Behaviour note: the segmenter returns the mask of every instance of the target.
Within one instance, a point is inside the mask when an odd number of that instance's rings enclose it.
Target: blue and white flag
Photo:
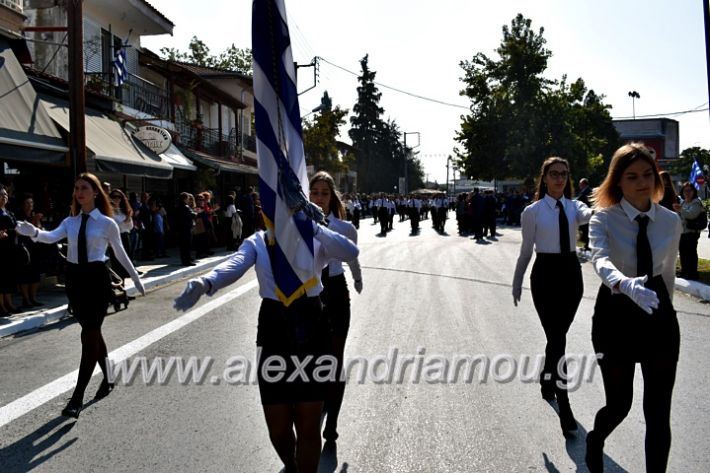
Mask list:
[[[311,220],[322,221],[323,217],[319,209],[308,201],[304,191],[308,189],[308,184],[300,114],[296,84],[296,76],[283,0],[253,0],[252,35],[254,101],[260,198],[264,220],[267,229],[267,243],[277,289],[277,296],[286,307],[300,297],[310,288],[318,284],[314,266],[313,224]]]
[[[703,175],[702,169],[697,161],[698,160],[694,160],[691,170],[689,178],[689,182],[693,184],[698,191],[702,189],[699,183],[698,185],[697,178]]]
[[[126,53],[125,48],[122,47],[116,51],[114,58],[113,64],[114,70],[114,85],[119,88],[126,80],[128,72],[126,68]]]

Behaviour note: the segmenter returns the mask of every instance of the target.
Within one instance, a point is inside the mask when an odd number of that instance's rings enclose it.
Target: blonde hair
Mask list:
[[[623,197],[623,193],[619,185],[624,172],[632,163],[638,160],[642,160],[648,163],[652,168],[655,182],[653,195],[651,197],[652,202],[657,202],[662,198],[664,191],[664,186],[654,159],[644,144],[640,142],[633,142],[624,145],[617,149],[612,158],[607,175],[601,185],[594,190],[590,199],[594,207],[599,209],[609,207],[619,203]]]

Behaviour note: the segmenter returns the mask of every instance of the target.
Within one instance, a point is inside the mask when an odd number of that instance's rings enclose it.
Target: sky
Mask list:
[[[445,183],[447,156],[453,154],[462,114],[467,114],[468,101],[459,95],[463,73],[459,63],[481,52],[497,60],[495,50],[502,42],[502,29],[519,13],[532,20],[532,29],[544,28],[543,35],[552,54],[545,77],[560,80],[566,73],[569,83],[581,77],[589,88],[604,96],[614,118],[631,118],[635,110],[636,118],[662,115],[679,121],[680,150],[697,145],[710,150],[710,126],[703,15],[703,0],[497,0],[285,0],[294,59],[299,64],[309,64],[315,56],[321,57],[317,87],[299,95],[302,117],[318,105],[325,90],[336,105],[351,111],[356,101],[357,75],[361,70],[359,61],[367,54],[382,96],[383,118],[394,120],[407,135],[407,144],[416,146],[427,179]],[[191,37],[198,36],[215,56],[230,46],[251,47],[251,0],[147,0],[175,24],[174,34],[141,38],[142,45],[158,53],[161,47],[173,47],[187,52]],[[299,68],[298,90],[303,91],[313,84],[312,68]],[[341,131],[340,139],[350,143],[346,126]],[[442,102],[426,101],[390,88]],[[641,97],[632,102],[629,91],[637,91]]]

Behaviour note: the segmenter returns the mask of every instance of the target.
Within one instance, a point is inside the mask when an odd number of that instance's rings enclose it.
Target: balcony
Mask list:
[[[86,90],[95,92],[106,96],[113,97],[124,105],[154,117],[165,118],[169,117],[169,103],[167,95],[163,91],[163,90],[150,82],[132,74],[129,74],[126,81],[119,87],[115,87],[111,82],[111,74],[107,73],[101,73],[85,72],[85,79]]]
[[[4,6],[18,13],[22,14],[23,12],[23,0],[0,0],[0,6]]]
[[[229,159],[236,157],[238,153],[237,133],[236,129],[232,129],[229,134],[220,133],[218,129],[204,127],[196,122],[190,122],[181,117],[177,117],[175,125],[179,135],[178,142],[194,150],[201,151],[216,156]]]

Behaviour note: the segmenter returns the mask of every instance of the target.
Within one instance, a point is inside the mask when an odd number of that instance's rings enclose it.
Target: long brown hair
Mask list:
[[[543,162],[538,180],[537,187],[535,194],[535,200],[541,200],[547,193],[547,187],[543,180],[543,178],[547,173],[550,167],[555,164],[563,164],[567,169],[568,175],[566,184],[563,193],[566,198],[570,199],[572,194],[572,182],[570,168],[568,161],[566,159],[559,157],[549,157]]]
[[[81,174],[75,179],[74,183],[80,180],[88,182],[94,191],[97,192],[95,206],[101,213],[109,217],[113,216],[113,210],[108,197],[99,180],[95,175],[87,172]],[[71,215],[74,216],[81,214],[81,206],[78,202],[75,197],[72,196]]]
[[[335,185],[333,177],[325,171],[319,171],[310,179],[309,188],[312,188],[315,182],[322,181],[328,185],[331,195],[329,206],[330,211],[339,219],[344,219],[346,214],[344,206],[338,192],[335,188]]]
[[[654,174],[655,188],[651,200],[656,203],[662,198],[664,191],[664,185],[657,168],[655,160],[643,143],[639,142],[633,142],[624,145],[617,149],[612,158],[607,175],[601,185],[594,190],[590,199],[595,208],[606,208],[614,205],[620,202],[623,197],[622,191],[619,185],[624,172],[633,162],[640,159],[650,164]]]
[[[120,196],[119,209],[128,217],[126,218],[131,218],[133,214],[133,211],[124,192],[119,189],[113,189],[110,194],[116,194]]]

